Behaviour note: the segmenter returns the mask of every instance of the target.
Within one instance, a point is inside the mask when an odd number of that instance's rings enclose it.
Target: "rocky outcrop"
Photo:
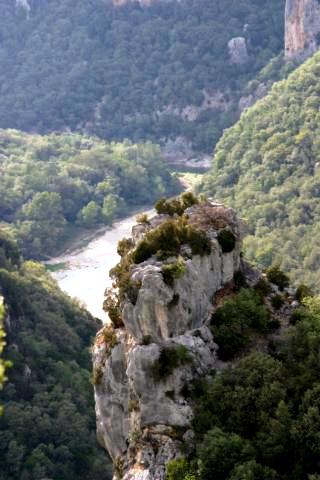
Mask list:
[[[285,21],[285,55],[286,59],[298,59],[300,60],[306,58],[312,54],[317,50],[319,42],[318,36],[320,32],[320,5],[318,0],[286,0]]]
[[[244,37],[235,37],[237,38],[232,38],[228,43],[229,54],[231,63],[236,64],[243,64],[248,62],[249,58],[249,57],[247,49],[246,41]]]
[[[134,302],[126,297],[121,306],[123,326],[115,329],[108,325],[98,333],[93,349],[96,411],[98,437],[102,446],[107,449],[115,465],[115,474],[127,480],[164,480],[165,468],[168,461],[181,455],[181,447],[184,440],[192,443],[193,433],[191,424],[193,413],[189,392],[194,381],[199,377],[206,377],[217,365],[217,348],[208,325],[213,309],[213,298],[220,289],[232,282],[235,274],[240,269],[240,255],[243,232],[242,222],[238,220],[233,210],[216,203],[207,202],[193,206],[185,211],[189,224],[205,232],[210,241],[211,253],[193,256],[189,245],[181,245],[180,256],[184,263],[182,274],[171,283],[165,283],[162,267],[178,259],[170,258],[161,262],[154,256],[140,264],[131,266],[130,279],[139,289]],[[162,215],[154,218],[148,223],[133,228],[133,241],[135,245],[151,230],[158,227],[167,217]],[[235,242],[233,249],[225,254],[218,240],[220,230],[233,232]]]
[[[16,6],[19,7],[23,8],[28,13],[30,12],[31,8],[29,4],[28,0],[16,0]]]

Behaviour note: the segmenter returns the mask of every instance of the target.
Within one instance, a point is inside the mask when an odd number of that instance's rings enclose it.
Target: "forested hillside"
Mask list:
[[[87,312],[63,294],[42,266],[33,262],[21,263],[20,256],[15,244],[0,230],[0,295],[5,297],[7,343],[5,358],[12,361],[13,366],[8,369],[8,381],[0,395],[4,413],[0,418],[0,455],[1,461],[0,480],[38,480],[46,478],[76,480],[108,480],[108,460],[97,445],[95,435],[95,420],[92,389],[90,383],[90,359],[89,348],[91,340],[99,325]]]
[[[156,2],[145,9],[135,2],[117,9],[104,0],[29,0],[30,10],[17,6],[14,0],[0,0],[0,127],[45,133],[56,130],[84,130],[109,140],[129,138],[134,142],[148,139],[157,142],[181,135],[193,144],[193,149],[211,152],[224,127],[231,125],[238,116],[238,101],[247,82],[274,56],[283,49],[283,30],[284,0],[223,0],[191,0]],[[235,37],[245,38],[248,56],[238,63],[231,63],[228,42]]]
[[[275,85],[269,95],[244,114],[236,125],[227,131],[217,146],[211,172],[207,177],[203,186],[206,192],[234,206],[247,219],[250,226],[250,234],[246,241],[246,250],[248,257],[262,266],[268,266],[274,261],[279,261],[295,282],[304,282],[315,287],[319,292],[320,276],[320,246],[318,241],[320,230],[320,127],[320,79],[320,52],[284,80]]]
[[[18,240],[24,256],[31,258],[49,256],[68,236],[76,234],[75,227],[83,228],[110,223],[118,215],[126,213],[129,207],[149,204],[166,192],[174,192],[177,188],[177,182],[169,173],[162,161],[159,148],[152,144],[136,145],[129,143],[108,143],[92,138],[69,134],[44,136],[27,134],[11,130],[0,130],[0,166],[1,170],[0,195],[0,222],[10,230]]]

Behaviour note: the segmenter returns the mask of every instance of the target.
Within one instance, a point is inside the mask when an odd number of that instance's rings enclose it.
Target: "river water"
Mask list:
[[[115,266],[119,259],[117,252],[117,247],[118,241],[124,237],[130,236],[132,227],[135,223],[136,214],[113,224],[114,225],[102,234],[100,233],[97,238],[89,242],[86,246],[53,259],[48,263],[52,265],[59,264],[63,264],[63,268],[56,271],[52,272],[52,276],[56,279],[61,289],[71,296],[76,298],[95,316],[106,322],[106,314],[102,308],[105,289],[111,286],[111,280],[108,274],[110,269]]]

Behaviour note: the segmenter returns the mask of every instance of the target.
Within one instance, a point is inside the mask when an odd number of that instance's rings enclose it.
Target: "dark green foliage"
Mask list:
[[[254,288],[255,290],[261,297],[262,298],[266,297],[271,291],[271,287],[269,283],[268,283],[262,276],[257,283]]]
[[[197,229],[191,225],[188,225],[186,219],[182,217],[177,219],[170,219],[165,221],[156,228],[147,233],[144,237],[138,244],[132,253],[132,261],[137,264],[145,261],[153,255],[157,254],[159,258],[164,259],[169,257],[178,255],[183,244],[188,244],[191,248],[193,254],[206,255],[210,254],[211,250],[211,243],[205,232]]]
[[[281,272],[280,266],[279,264],[275,264],[267,269],[266,274],[269,281],[270,282],[278,286],[280,290],[284,290],[283,289],[288,287],[289,285],[289,278],[282,270]]]
[[[303,284],[302,284],[300,285],[299,285],[296,291],[295,297],[297,301],[302,302],[304,298],[313,296],[313,291],[307,286]]]
[[[194,468],[193,470],[188,461],[183,457],[171,461],[167,463],[166,470],[166,480],[184,480],[187,478],[190,480],[196,479]]]
[[[235,297],[225,300],[222,306],[216,312],[213,316],[211,321],[214,338],[219,347],[218,355],[221,359],[226,360],[231,358],[248,345],[251,335],[255,332],[266,333],[268,325],[269,314],[266,308],[261,302],[259,295],[252,290],[248,289],[242,289]]]
[[[191,192],[187,191],[189,192],[184,192],[181,196],[181,201],[185,208],[189,208],[199,203],[199,201],[197,197]]]
[[[170,347],[165,347],[162,349],[158,360],[156,360],[152,367],[152,374],[155,380],[159,382],[164,380],[179,366],[192,363],[192,358],[186,347],[182,345],[177,345]]]
[[[277,294],[273,296],[272,295],[271,301],[272,307],[277,310],[278,310],[283,306],[284,302],[284,300],[282,296]]]
[[[172,298],[168,304],[168,308],[173,308],[179,304],[180,296],[179,294],[175,293],[174,293]]]
[[[218,478],[225,480],[309,480],[314,475],[319,477],[320,379],[319,370],[320,334],[320,302],[318,298],[307,299],[299,321],[286,338],[273,347],[273,355],[258,353],[243,358],[240,362],[217,375],[207,384],[203,383],[204,390],[199,392],[194,400],[195,414],[193,425],[196,431],[196,451],[182,464],[186,469],[180,478],[187,480],[188,466],[196,462],[199,466],[199,480]]]
[[[250,443],[234,433],[227,433],[216,427],[214,429],[209,431],[205,436],[203,442],[198,449],[198,456],[200,463],[200,477],[204,480],[210,480],[213,478],[217,480],[225,480],[229,475],[235,466],[244,462],[250,459],[254,456],[254,450]]]
[[[181,216],[184,212],[184,208],[179,199],[176,198],[172,199],[161,198],[156,202],[155,207],[157,213],[160,214],[164,214],[172,216],[176,214],[177,215]]]
[[[9,234],[4,231],[5,230],[0,229],[0,268],[10,268],[14,266],[20,266],[20,253],[18,249],[17,245],[13,238],[11,238]]]
[[[198,198],[191,192],[184,192],[181,196],[177,198],[167,199],[163,197],[158,200],[155,205],[155,209],[158,214],[164,214],[172,216],[176,215],[181,216],[187,208],[189,208],[199,203]]]
[[[5,222],[22,247],[24,255],[28,257],[46,257],[50,255],[69,238],[85,228],[91,228],[101,224],[110,224],[114,218],[127,212],[129,207],[151,203],[165,191],[173,193],[177,192],[177,182],[166,168],[162,161],[159,148],[151,144],[135,145],[128,142],[121,144],[107,143],[100,140],[73,134],[67,134],[43,136],[22,134],[21,132],[0,130],[1,170],[0,199],[0,222]]]
[[[210,255],[211,251],[211,242],[205,232],[197,229],[189,225],[187,232],[186,239],[187,237],[187,242],[191,248],[193,255]]]
[[[0,268],[0,293],[5,296],[7,312],[10,316],[10,324],[7,329],[5,358],[11,360],[13,365],[8,372],[9,379],[1,393],[1,402],[5,410],[0,419],[0,455],[1,461],[0,480],[32,480],[44,478],[67,480],[99,480],[111,478],[111,467],[104,453],[97,445],[95,429],[95,417],[92,388],[90,382],[91,363],[89,349],[92,338],[100,326],[86,311],[63,294],[42,266],[33,262],[26,262],[20,267]]]
[[[240,3],[233,0],[225,0],[223,9],[219,0],[184,0],[180,2],[153,3],[147,8],[141,8],[138,2],[131,2],[120,8],[113,8],[112,3],[97,0],[66,0],[46,1],[30,0],[31,10],[28,14],[13,1],[0,0],[0,34],[1,39],[0,78],[1,87],[0,126],[44,133],[69,128],[74,131],[86,129],[102,138],[121,140],[129,138],[134,141],[149,140],[158,142],[163,138],[173,138],[182,135],[192,142],[194,148],[210,152],[225,127],[230,126],[239,115],[237,105],[246,85],[272,57],[278,54],[283,47],[283,22],[284,0],[271,0],[262,5],[260,0],[246,0]],[[227,112],[222,108],[205,108],[194,121],[189,121],[174,113],[189,105],[202,106],[206,95],[222,90],[226,92],[223,104],[234,101]],[[251,60],[245,65],[234,65],[229,62],[228,40],[245,35]],[[45,161],[48,156],[48,149],[42,147],[38,156]]]
[[[240,271],[239,271],[234,274],[234,281],[235,287],[238,291],[239,290],[242,288],[246,288],[247,286],[247,281],[245,275]]]
[[[263,466],[258,464],[254,459],[243,464],[237,465],[232,472],[229,480],[276,480],[279,478],[276,472],[268,467]]]
[[[112,288],[106,290],[103,305],[103,310],[107,313],[110,320],[115,328],[123,327],[119,297]]]
[[[173,286],[175,280],[183,276],[186,271],[186,268],[184,263],[182,259],[179,259],[179,260],[173,263],[168,264],[164,264],[162,267],[162,275],[165,283],[170,286]]]
[[[268,95],[245,112],[238,123],[226,131],[216,147],[211,173],[206,176],[202,190],[207,195],[212,195],[236,209],[239,214],[245,218],[250,226],[250,233],[244,241],[246,257],[261,267],[266,268],[279,261],[283,270],[290,273],[290,278],[296,286],[304,282],[319,293],[320,277],[320,244],[315,240],[319,237],[320,213],[320,150],[318,146],[320,141],[320,103],[319,96],[320,74],[320,55],[318,51],[314,56],[293,72],[287,79],[275,84]]]
[[[225,229],[220,231],[217,238],[220,245],[222,249],[223,253],[229,253],[233,251],[235,246],[236,240],[234,234],[229,230]]]

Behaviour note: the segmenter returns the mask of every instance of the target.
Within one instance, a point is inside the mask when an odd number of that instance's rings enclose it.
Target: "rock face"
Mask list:
[[[285,55],[286,59],[302,59],[306,58],[312,54],[317,50],[319,42],[318,36],[320,32],[320,5],[318,0],[286,0],[285,23]]]
[[[191,422],[193,416],[192,403],[188,394],[194,380],[207,375],[217,364],[217,348],[208,325],[213,309],[213,296],[223,287],[233,281],[235,273],[239,271],[243,226],[232,210],[218,204],[207,202],[187,209],[188,223],[205,232],[211,243],[211,253],[206,255],[192,255],[190,247],[186,245],[181,247],[180,255],[184,258],[185,267],[182,275],[170,285],[165,284],[161,269],[164,264],[153,257],[131,268],[131,280],[140,286],[135,303],[126,298],[122,303],[121,308],[124,326],[119,328],[106,327],[98,333],[93,349],[94,370],[96,374],[95,393],[98,439],[103,447],[107,449],[114,463],[116,476],[129,480],[164,480],[167,461],[180,456],[182,441],[192,442],[193,434]],[[167,216],[157,216],[145,225],[139,225],[133,228],[133,240],[135,244],[151,229],[155,228],[165,220]],[[235,246],[231,252],[224,254],[217,238],[220,230],[231,230],[235,237]],[[173,262],[172,257],[165,262]],[[171,357],[171,367],[167,366]],[[161,367],[167,369],[159,373]]]
[[[242,64],[247,63],[248,59],[249,61],[249,56],[247,50],[246,41],[244,37],[235,37],[237,38],[232,38],[228,43],[229,54],[231,63],[238,64]]]

